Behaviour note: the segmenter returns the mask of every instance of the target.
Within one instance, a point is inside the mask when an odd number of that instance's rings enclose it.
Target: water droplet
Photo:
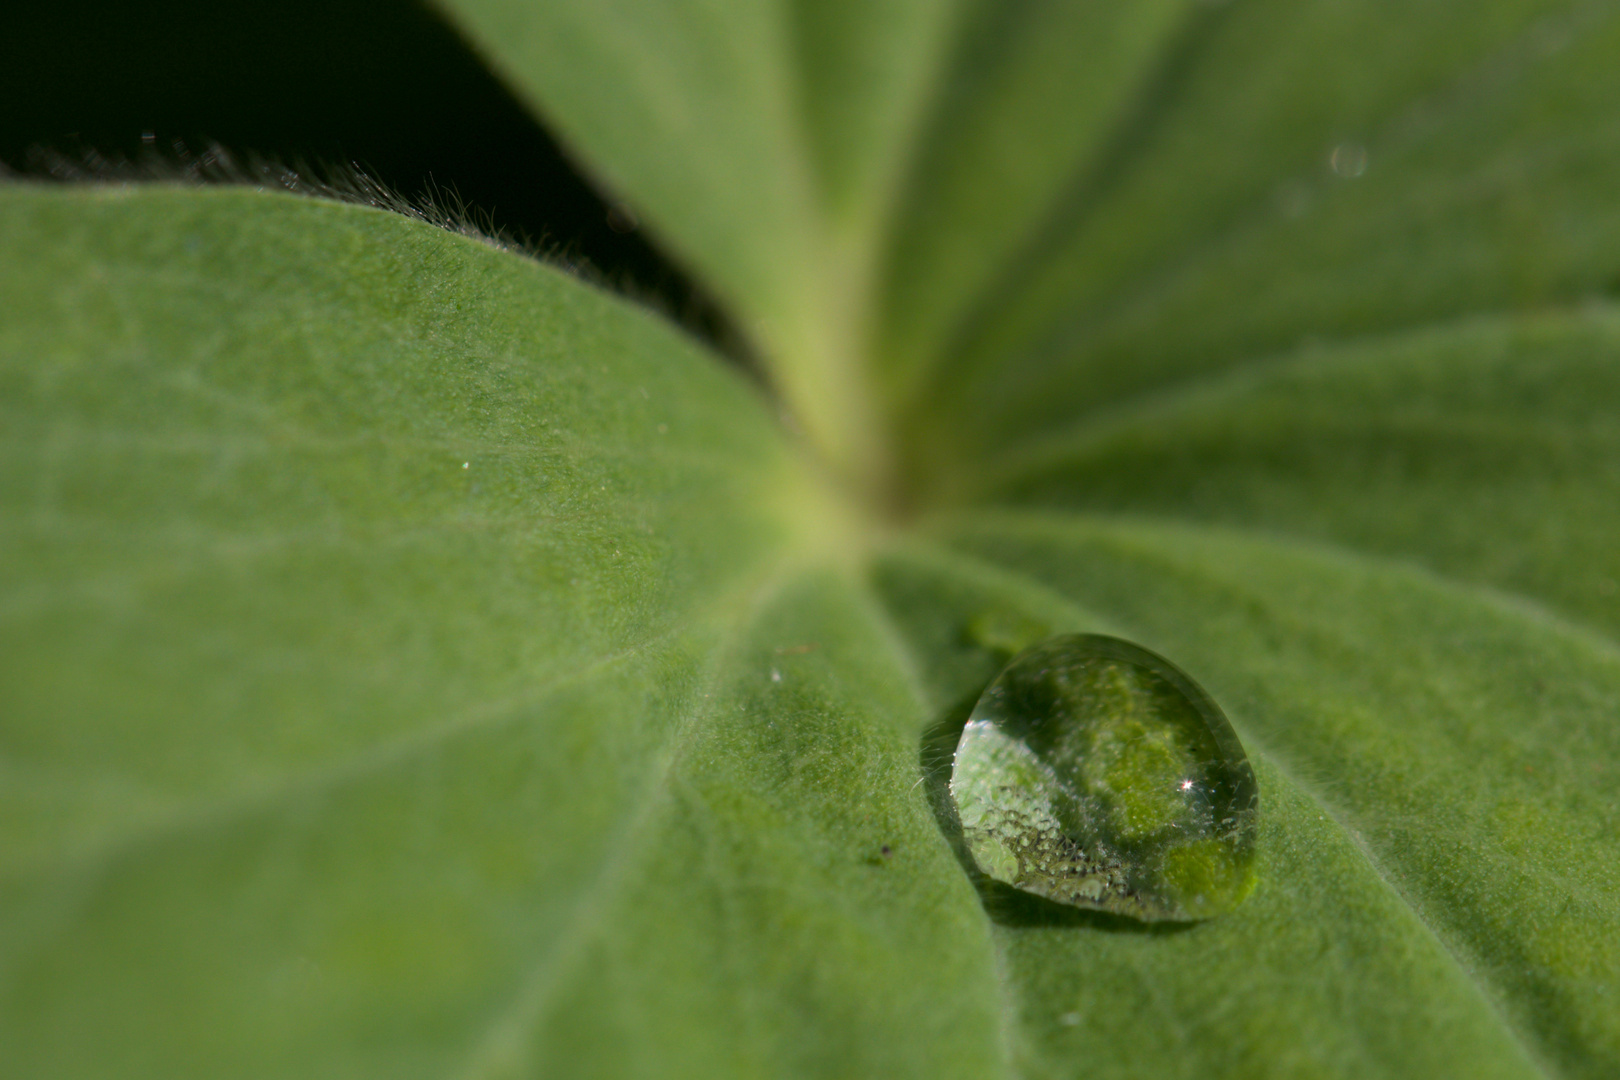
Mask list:
[[[1000,656],[1004,661],[1050,635],[1051,629],[1048,625],[1013,609],[993,608],[979,613],[965,627],[965,635],[969,642]]]
[[[950,787],[968,848],[980,869],[994,879],[1058,902],[1150,920],[1198,920],[1231,910],[1252,891],[1259,791],[1243,748],[1218,706],[1181,670],[1159,655],[1119,639],[1098,635],[1062,635],[1023,650],[992,682],[973,709],[956,748]]]
[[[1335,174],[1347,178],[1357,178],[1365,173],[1368,163],[1368,155],[1365,147],[1355,143],[1343,143],[1334,147],[1329,158],[1329,164]]]

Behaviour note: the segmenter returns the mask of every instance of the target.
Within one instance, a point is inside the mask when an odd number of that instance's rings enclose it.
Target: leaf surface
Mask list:
[[[653,319],[518,256],[369,210],[237,192],[0,190],[0,686],[0,1039],[10,1071],[28,1075],[1548,1076],[1609,1077],[1620,1071],[1620,727],[1615,313],[1616,9],[1610,2],[1133,4],[445,1],[457,23],[611,189],[734,308],[818,463],[773,423],[773,406]],[[1203,924],[1163,928],[1052,908],[990,883],[963,856],[944,786],[956,732],[999,662],[966,629],[986,613],[1134,638],[1181,663],[1225,706],[1256,764],[1263,800],[1262,885],[1238,912]],[[871,504],[917,516],[877,527]]]
[[[1595,304],[1579,312],[1515,318],[1479,318],[1342,346],[1312,347],[1151,398],[1026,448],[993,466],[980,481],[998,500],[1160,517],[1175,516],[1298,536],[1419,563],[1440,574],[1528,599],[1613,637],[1620,631],[1620,484],[1620,430],[1612,405],[1620,396],[1620,324],[1611,306]]]
[[[1612,292],[1617,270],[1612,179],[1620,169],[1614,58],[1620,29],[1613,3],[1496,2],[1482,6],[1261,2],[1226,6],[1170,70],[1108,175],[1051,218],[1038,246],[1008,269],[999,288],[984,295],[941,361],[946,372],[919,401],[913,423],[932,454],[954,456],[961,444],[1015,443],[1091,410],[1294,348],[1302,339],[1330,340],[1492,310],[1524,311]]]
[[[983,919],[913,784],[917,703],[864,589],[840,563],[812,484],[751,391],[650,317],[519,257],[382,212],[237,191],[51,192],[12,187],[0,197],[5,539],[0,752],[0,1040],[10,1076],[512,1075],[556,1068],[715,1076],[783,1066],[798,1074],[895,1073],[932,1058],[935,1071],[995,1074],[998,1023]]]
[[[1330,548],[1214,529],[1096,515],[993,515],[940,526],[947,553],[902,554],[885,573],[896,612],[911,611],[919,655],[935,655],[936,708],[949,712],[975,659],[945,628],[1008,607],[1061,629],[1107,629],[1182,659],[1227,710],[1260,770],[1269,864],[1260,893],[1239,911],[1163,943],[1149,935],[1032,925],[1028,916],[1003,915],[997,946],[1021,971],[1013,989],[1035,1076],[1090,1054],[1121,1075],[1144,1068],[1179,1074],[1283,1074],[1305,1066],[1348,1075],[1437,1073],[1606,1076],[1620,1059],[1620,1029],[1609,1000],[1620,956],[1615,950],[1617,735],[1612,712],[1620,684],[1620,650],[1585,630],[1411,568]],[[1139,1039],[1113,1063],[1102,1048],[1121,1030]]]
[[[733,304],[781,390],[836,469],[855,481],[887,452],[858,349],[889,215],[957,16],[951,0],[733,3],[698,0],[616,0],[607,4],[539,4],[518,0],[459,0],[444,6],[517,87],[598,168],[603,179],[643,209],[651,225]]]

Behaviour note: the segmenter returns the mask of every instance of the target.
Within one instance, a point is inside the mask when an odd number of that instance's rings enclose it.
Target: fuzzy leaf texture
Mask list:
[[[1620,308],[1620,6],[1613,3],[924,0],[446,0],[444,10],[576,155],[724,300],[760,355],[775,401],[650,314],[521,256],[382,211],[241,189],[0,188],[0,1071],[15,1077],[1614,1077],[1620,1068]],[[986,612],[1135,639],[1190,670],[1230,714],[1262,785],[1259,889],[1235,912],[1204,923],[1157,927],[1036,905],[965,870],[939,803],[952,732],[999,662],[963,630]]]

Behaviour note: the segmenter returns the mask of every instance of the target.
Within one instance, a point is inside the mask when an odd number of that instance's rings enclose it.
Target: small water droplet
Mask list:
[[[1366,149],[1358,143],[1346,143],[1336,145],[1330,154],[1329,163],[1334,173],[1342,177],[1354,179],[1362,176],[1366,171],[1368,163],[1368,155]]]
[[[969,717],[955,752],[950,788],[969,851],[980,869],[996,880],[1061,903],[1118,913],[1149,921],[1202,919],[1231,910],[1253,890],[1259,790],[1242,747],[1219,707],[1186,674],[1163,657],[1119,639],[1098,635],[1061,635],[1022,651],[987,688]]]
[[[993,608],[978,613],[964,628],[966,637],[969,642],[993,653],[1000,654],[1003,660],[1008,659],[1051,634],[1051,628],[1046,624],[1013,609]]]
[[[782,679],[782,676],[779,670],[773,668],[770,673],[770,678],[772,682],[780,683]]]

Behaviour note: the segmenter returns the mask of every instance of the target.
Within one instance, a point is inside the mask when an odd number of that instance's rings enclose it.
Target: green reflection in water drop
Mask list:
[[[1062,635],[1024,649],[993,681],[972,711],[956,749],[950,786],[968,848],[979,867],[992,878],[1058,902],[1155,921],[1203,919],[1231,910],[1252,892],[1259,791],[1242,746],[1219,707],[1186,674],[1161,656],[1120,639],[1099,635]]]

